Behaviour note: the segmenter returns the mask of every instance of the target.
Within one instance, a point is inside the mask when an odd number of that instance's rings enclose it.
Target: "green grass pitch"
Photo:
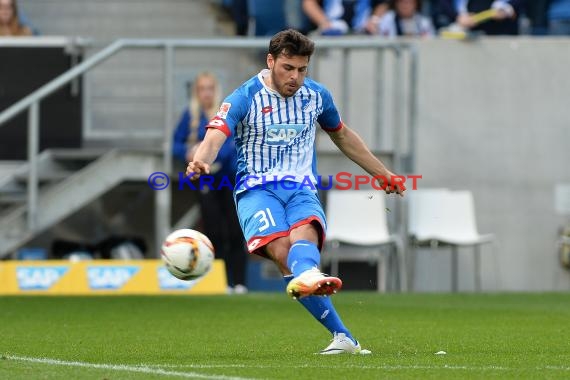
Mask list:
[[[344,355],[322,356],[313,354],[328,344],[329,335],[300,305],[281,294],[253,294],[237,296],[80,297],[0,297],[0,379],[165,379],[174,378],[229,379],[358,379],[530,378],[570,378],[570,294],[519,294],[473,295],[414,294],[409,295],[343,292],[335,296],[335,303],[345,322],[364,346],[374,352],[369,356]],[[434,355],[439,351],[445,351],[447,355]]]

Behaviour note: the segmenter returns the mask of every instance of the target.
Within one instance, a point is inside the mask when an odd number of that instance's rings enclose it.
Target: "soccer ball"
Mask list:
[[[177,278],[183,280],[194,280],[206,274],[210,269],[214,260],[214,248],[210,240],[203,234],[197,231],[190,229],[181,229],[173,232],[167,236],[162,245],[161,252],[161,256],[168,271]]]

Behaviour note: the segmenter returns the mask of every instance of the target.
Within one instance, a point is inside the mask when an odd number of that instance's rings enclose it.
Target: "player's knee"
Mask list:
[[[287,258],[289,250],[291,245],[287,237],[283,237],[274,240],[267,245],[266,250],[268,255],[275,263],[278,267],[282,274],[286,275],[291,274],[287,266]]]

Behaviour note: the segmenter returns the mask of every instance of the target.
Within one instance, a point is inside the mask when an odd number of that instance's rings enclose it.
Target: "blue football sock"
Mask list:
[[[333,305],[330,297],[316,296],[309,296],[298,299],[299,302],[310,312],[313,317],[333,334],[338,333],[344,333],[347,337],[351,339],[356,343],[356,341],[349,331],[345,326],[340,318]],[[285,283],[287,284],[294,278],[293,274],[288,276],[284,276]]]
[[[317,247],[314,243],[307,240],[297,240],[291,247],[288,254],[287,265],[292,273],[296,277],[305,271],[314,268],[318,268],[320,263],[320,253]]]

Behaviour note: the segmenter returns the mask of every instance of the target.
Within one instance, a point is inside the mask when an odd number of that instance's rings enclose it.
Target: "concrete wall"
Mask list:
[[[570,182],[570,39],[535,39],[486,39],[467,44],[455,41],[428,41],[420,43],[419,121],[416,172],[423,175],[422,186],[473,190],[480,232],[496,234],[495,249],[483,249],[483,288],[487,290],[523,290],[533,291],[570,289],[570,273],[558,264],[556,243],[559,229],[568,220],[555,212],[555,185]],[[449,290],[449,255],[443,251],[436,255],[421,251],[417,267],[417,287],[421,290]],[[460,289],[472,289],[472,256],[467,251],[460,258]]]

